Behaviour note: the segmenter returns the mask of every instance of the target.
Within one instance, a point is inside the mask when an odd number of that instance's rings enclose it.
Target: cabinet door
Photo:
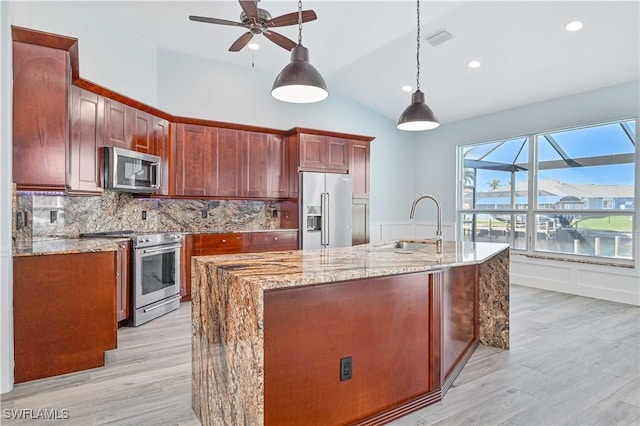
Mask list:
[[[284,198],[288,197],[289,191],[289,158],[286,139],[279,135],[269,134],[267,137],[267,189],[266,196],[272,198]]]
[[[218,174],[217,183],[217,191],[214,195],[223,197],[228,196],[236,197],[241,195],[242,177],[242,142],[238,131],[229,129],[218,128],[217,165],[217,170]]]
[[[111,99],[105,98],[105,137],[104,146],[116,147],[133,150],[134,148],[132,137],[133,117],[131,113],[131,109],[123,104]]]
[[[68,137],[68,53],[62,50],[13,41],[13,180],[20,189],[64,189],[66,182],[65,156]]]
[[[133,143],[135,151],[151,154],[153,154],[155,150],[153,132],[152,116],[145,112],[132,108],[134,118],[133,137]]]
[[[309,134],[299,134],[300,152],[299,164],[301,168],[324,169],[326,161],[325,156],[326,158],[325,136]]]
[[[250,235],[250,242],[247,252],[260,252],[284,250],[296,250],[298,245],[297,235],[297,231],[265,231],[263,232],[252,232]]]
[[[324,166],[324,169],[340,171],[347,171],[349,164],[349,141],[345,139],[327,136],[325,139],[326,159]]]
[[[117,252],[116,265],[116,274],[117,278],[116,291],[117,321],[122,321],[130,317],[130,312],[130,242],[122,242],[118,244],[119,247]]]
[[[158,155],[161,159],[162,167],[160,171],[161,175],[160,184],[160,188],[157,195],[169,195],[169,172],[170,168],[169,143],[169,122],[156,116],[152,117],[153,130],[153,134],[155,150],[153,154]]]
[[[216,129],[199,125],[177,124],[176,150],[175,167],[176,195],[195,196],[215,195],[216,179],[217,173],[214,158],[217,142]]]
[[[205,255],[224,254],[241,253],[245,251],[245,240],[246,234],[242,233],[217,233],[215,234],[201,234],[194,242],[194,255]]]
[[[267,141],[267,135],[254,132],[242,132],[243,142],[243,181],[242,196],[251,197],[267,197],[267,154],[268,150]]]
[[[71,90],[71,112],[70,116],[71,126],[70,148],[68,155],[68,180],[67,185],[70,192],[83,193],[102,193],[100,178],[100,149],[103,145],[104,125],[104,97],[74,86]]]
[[[369,197],[369,169],[370,148],[369,142],[351,141],[350,146],[350,150],[349,173],[352,178],[352,191],[354,197]]]
[[[194,245],[194,239],[199,238],[199,236],[195,236],[191,234],[188,234],[184,236],[182,243],[181,260],[182,267],[181,276],[181,284],[180,289],[181,301],[191,301],[191,257],[195,254],[193,253]]]

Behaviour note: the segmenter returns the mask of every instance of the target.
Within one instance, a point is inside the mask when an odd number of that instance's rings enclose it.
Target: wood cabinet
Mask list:
[[[19,189],[64,189],[66,184],[66,153],[68,138],[68,91],[70,83],[69,56],[68,51],[49,47],[14,41],[13,46],[13,180]]]
[[[323,135],[299,133],[299,167],[310,171],[317,170],[340,172],[347,172],[349,165],[349,141],[341,138]]]
[[[104,114],[105,122],[105,132],[104,145],[110,147],[115,147],[132,150],[135,148],[132,136],[133,118],[131,112],[131,108],[117,101],[107,98],[106,97]]]
[[[15,366],[14,372],[16,383],[103,366],[105,351],[117,347],[116,296],[116,251],[71,254],[15,257],[13,261],[13,299]]]
[[[242,142],[243,161],[242,180],[242,195],[251,198],[262,198],[267,196],[268,173],[268,154],[269,148],[267,135],[263,133],[253,132],[242,132],[243,141]]]
[[[182,301],[191,300],[191,257],[223,254],[252,253],[285,250],[296,250],[298,246],[298,232],[295,230],[271,231],[224,233],[196,234],[187,235],[183,244],[182,257],[183,269],[183,281],[181,287]]]
[[[160,171],[160,188],[157,193],[159,195],[169,195],[170,191],[170,170],[172,170],[169,164],[171,160],[169,138],[170,126],[168,121],[158,117],[152,116],[154,144],[155,146],[155,155],[158,155],[161,159],[162,167]]]
[[[282,136],[273,134],[267,135],[267,159],[266,163],[267,175],[267,190],[266,197],[271,198],[287,198],[289,195],[289,164],[290,158],[286,139]]]
[[[118,322],[128,319],[130,315],[130,303],[131,275],[130,252],[131,251],[130,242],[120,242],[118,245],[118,249],[116,257],[116,314]]]
[[[253,253],[270,251],[291,250],[296,250],[298,245],[298,233],[295,231],[268,231],[254,232],[249,234],[248,246],[245,251]]]
[[[68,167],[67,187],[69,192],[85,194],[98,194],[102,192],[101,175],[102,166],[100,149],[104,144],[104,97],[83,89],[73,86],[71,90],[71,102],[70,115],[71,131],[67,161]]]
[[[205,126],[185,124],[176,124],[175,142],[173,147],[174,153],[173,157],[175,162],[173,175],[175,176],[174,188],[170,195],[187,196],[216,196],[217,180],[217,164],[214,157],[217,151],[218,137],[217,129]]]
[[[242,175],[243,169],[242,160],[243,156],[242,149],[242,140],[240,132],[236,130],[224,128],[217,129],[218,135],[218,139],[217,154],[214,159],[217,163],[217,169],[218,173],[217,182],[217,190],[214,195],[221,197],[237,197],[241,196]]]
[[[370,238],[370,202],[369,198],[370,164],[370,145],[368,141],[351,140],[349,144],[349,173],[351,177],[352,187],[352,245],[369,243]]]
[[[135,151],[149,154],[156,154],[155,140],[154,136],[153,117],[152,115],[137,109],[131,108],[133,112],[132,115],[134,116],[133,137],[132,135],[134,149]]]

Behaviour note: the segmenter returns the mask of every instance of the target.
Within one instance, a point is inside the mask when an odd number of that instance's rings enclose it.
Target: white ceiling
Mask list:
[[[423,38],[445,29],[455,36],[452,40],[433,48],[424,39],[421,43],[421,89],[425,92],[427,101],[441,121],[445,123],[633,80],[640,79],[640,1],[425,1],[421,3],[421,32]],[[338,92],[394,120],[409,105],[411,94],[400,91],[403,84],[416,85],[416,1],[303,1],[303,9],[314,9],[319,19],[303,25],[303,44],[310,49],[310,61],[324,76],[330,92]],[[108,14],[149,43],[160,48],[174,50],[248,67],[253,63],[248,47],[237,53],[228,52],[229,45],[244,32],[243,28],[188,21],[189,14],[238,21],[241,9],[235,0],[213,1],[122,1],[93,3],[100,13]],[[289,52],[274,45],[262,36],[255,36],[261,47],[254,55],[255,67],[277,74],[289,61]],[[298,10],[296,1],[261,0],[258,5],[275,16]],[[576,33],[568,33],[563,26],[571,20],[583,20],[584,28]],[[283,35],[297,41],[297,25],[276,29]],[[483,65],[475,71],[465,65],[471,59],[479,59]]]

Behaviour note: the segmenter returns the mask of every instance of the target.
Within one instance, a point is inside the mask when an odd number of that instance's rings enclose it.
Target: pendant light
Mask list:
[[[302,45],[302,4],[300,0],[298,3],[298,21],[299,27],[298,44],[291,50],[291,61],[280,73],[276,78],[272,88],[271,95],[275,98],[284,102],[297,103],[311,103],[321,101],[328,97],[328,92],[324,80],[318,71],[309,63],[309,50]]]
[[[416,90],[412,95],[412,102],[410,106],[406,108],[399,118],[397,126],[398,129],[408,131],[418,131],[434,129],[439,126],[439,123],[430,107],[425,104],[424,99],[424,94],[420,89],[420,1],[417,0],[417,52],[416,57],[417,63]]]

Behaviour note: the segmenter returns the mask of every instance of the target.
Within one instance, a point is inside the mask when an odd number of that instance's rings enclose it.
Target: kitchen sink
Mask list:
[[[438,240],[434,238],[430,239],[418,240],[400,240],[394,243],[380,246],[376,248],[383,249],[398,249],[410,251],[413,251],[422,249],[429,245],[437,245]]]

